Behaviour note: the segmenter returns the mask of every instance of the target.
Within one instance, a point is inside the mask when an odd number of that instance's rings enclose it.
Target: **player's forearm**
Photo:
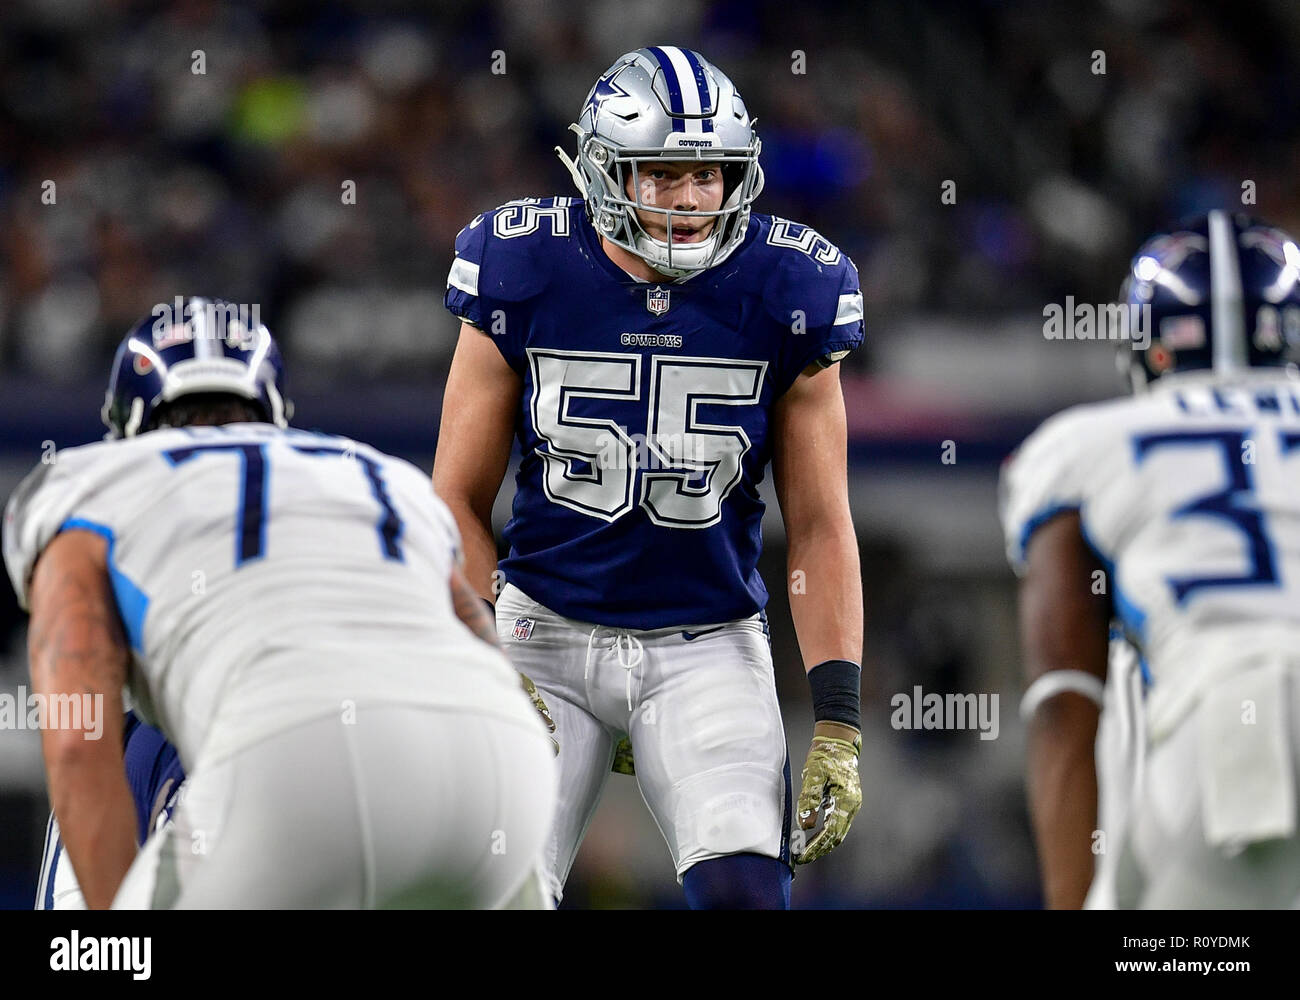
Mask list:
[[[458,568],[453,571],[450,584],[454,611],[458,618],[479,638],[487,644],[495,647],[499,645],[496,634],[495,620],[481,598],[469,585],[462,571]]]
[[[1093,837],[1097,821],[1097,783],[1094,747],[1099,713],[1096,704],[1076,693],[1063,693],[1041,704],[1030,723],[1028,735],[1028,787],[1029,803],[1039,855],[1046,907],[1057,909],[1081,908],[1094,875]]]
[[[846,511],[843,517],[830,518],[789,535],[787,586],[789,590],[792,615],[805,667],[811,669],[824,661],[836,659],[861,663],[863,642],[863,603],[858,548],[851,520]]]
[[[463,573],[470,586],[482,597],[494,602],[497,596],[494,587],[497,564],[497,546],[491,526],[490,513],[485,516],[477,512],[466,503],[453,500],[448,500],[448,506],[455,518],[462,542],[464,558]]]
[[[135,808],[126,780],[122,754],[121,711],[117,711],[115,726],[106,725],[101,740],[87,741],[58,732],[45,740],[46,766],[52,804],[59,823],[61,837],[89,909],[108,908],[137,853]]]

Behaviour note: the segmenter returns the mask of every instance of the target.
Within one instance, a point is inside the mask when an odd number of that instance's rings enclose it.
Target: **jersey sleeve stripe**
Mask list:
[[[1028,546],[1034,533],[1057,516],[1067,513],[1078,513],[1081,509],[1079,504],[1053,502],[1029,517],[1022,526],[1013,556],[1013,563],[1018,572],[1024,572]]]
[[[862,321],[864,317],[863,301],[861,292],[839,295],[836,317],[832,325],[837,326],[849,323]]]
[[[454,260],[448,275],[447,285],[477,297],[480,266],[457,256]]]
[[[149,597],[115,565],[113,554],[116,538],[112,529],[104,525],[81,518],[70,518],[60,526],[59,531],[74,529],[89,530],[104,537],[108,541],[107,566],[111,583],[125,631],[132,649],[142,653],[144,624],[150,602]]]

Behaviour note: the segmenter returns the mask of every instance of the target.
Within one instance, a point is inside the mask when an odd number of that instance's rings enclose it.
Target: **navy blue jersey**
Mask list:
[[[171,798],[186,778],[176,750],[157,729],[139,720],[133,712],[128,712],[126,721],[124,759],[128,783],[136,806],[139,843],[144,844],[160,816],[171,814]]]
[[[516,429],[522,452],[512,517],[504,530],[510,553],[501,565],[505,578],[538,602],[567,617],[605,625],[644,629],[729,621],[751,616],[766,604],[767,592],[757,571],[763,503],[757,490],[773,451],[769,429],[772,406],[808,365],[836,359],[860,345],[864,331],[858,275],[851,261],[813,229],[782,219],[754,214],[743,242],[724,262],[681,283],[647,284],[624,273],[604,252],[578,198],[553,198],[517,201],[477,217],[459,235],[445,299],[448,309],[488,334],[525,385]]]

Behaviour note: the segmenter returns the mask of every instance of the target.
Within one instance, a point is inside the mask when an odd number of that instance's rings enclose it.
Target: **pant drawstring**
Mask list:
[[[632,711],[632,695],[631,688],[634,669],[642,663],[644,656],[643,645],[637,637],[629,633],[619,633],[616,637],[616,651],[619,663],[626,671],[626,695],[628,710]],[[624,651],[624,639],[627,643],[627,653],[625,658]]]
[[[616,652],[619,664],[626,672],[626,683],[625,687],[628,710],[632,712],[632,683],[633,671],[644,661],[644,648],[640,640],[633,634],[626,632],[618,632],[614,635]],[[584,684],[588,681],[590,672],[592,651],[600,626],[596,626],[590,631],[584,665]]]
[[[588,641],[584,667],[584,683],[586,683],[589,677],[591,655],[594,641],[596,634],[599,629],[598,625],[591,630]]]

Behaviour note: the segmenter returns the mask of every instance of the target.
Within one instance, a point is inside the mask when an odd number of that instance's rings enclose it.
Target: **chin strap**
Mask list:
[[[585,180],[576,163],[558,144],[553,149],[585,200],[587,195]],[[577,123],[569,125],[569,130],[578,135],[581,142],[583,134]]]
[[[288,428],[288,422],[292,419],[294,408],[292,401],[284,400],[273,382],[268,382],[266,388],[271,404],[271,422],[281,428]]]
[[[132,400],[129,417],[123,430],[123,437],[130,438],[136,436],[143,422],[144,410],[144,399],[137,397]]]

